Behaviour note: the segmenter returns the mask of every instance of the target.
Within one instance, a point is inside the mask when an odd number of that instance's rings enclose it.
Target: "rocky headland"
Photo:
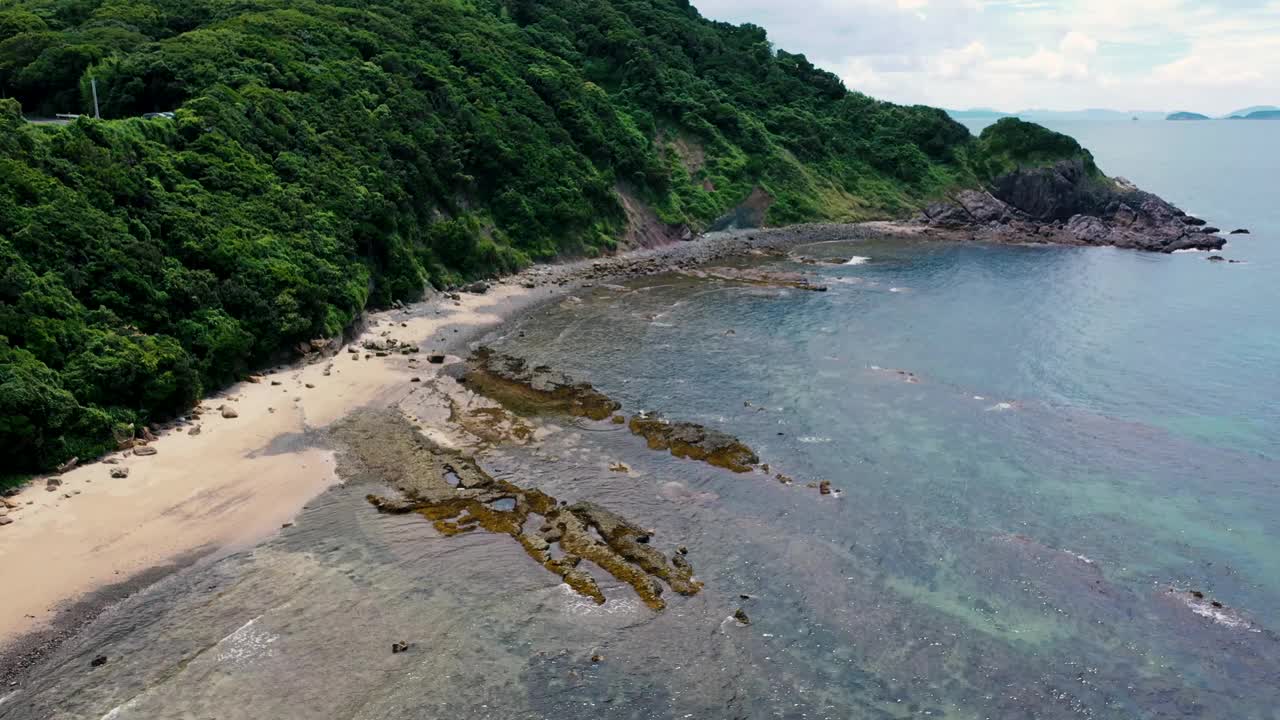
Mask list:
[[[1107,178],[1091,171],[1083,159],[1070,159],[1042,167],[1019,168],[998,176],[983,189],[965,189],[926,207],[917,224],[982,241],[1097,246],[1107,246],[1166,253],[1182,250],[1218,250],[1225,245],[1219,229],[1121,178]]]

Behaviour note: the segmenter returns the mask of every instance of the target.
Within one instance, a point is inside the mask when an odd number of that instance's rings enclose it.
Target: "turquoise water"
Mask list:
[[[479,533],[443,538],[422,517],[378,515],[364,499],[370,485],[353,482],[316,499],[293,526],[260,547],[181,574],[116,607],[65,645],[17,691],[0,690],[0,718],[623,718],[637,720],[691,718],[1123,718],[1275,718],[1280,704],[1280,326],[1280,206],[1272,198],[1280,154],[1280,124],[1136,124],[1067,126],[1112,174],[1124,175],[1224,228],[1249,227],[1253,235],[1233,237],[1223,254],[1243,264],[1208,263],[1204,254],[1154,255],[1104,249],[959,245],[895,241],[839,242],[798,249],[803,255],[867,259],[855,265],[804,265],[782,257],[741,262],[818,274],[831,289],[824,293],[758,288],[673,275],[582,291],[504,329],[488,341],[590,381],[634,411],[657,411],[738,434],[793,486],[760,473],[739,475],[649,450],[622,426],[541,418],[538,444],[495,447],[479,458],[493,475],[571,501],[592,499],[653,530],[653,546],[668,553],[685,544],[704,591],[655,613],[606,573],[594,573],[609,601],[599,607],[575,595],[507,537]],[[433,417],[423,391],[400,404],[415,417]],[[805,485],[823,478],[842,491],[827,498]],[[743,628],[729,618],[741,606],[753,621]]]
[[[798,480],[829,479],[845,493],[834,503],[807,496],[785,504],[753,482],[713,487],[724,507],[762,522],[773,541],[805,546],[806,567],[785,551],[751,570],[764,586],[787,588],[761,614],[760,625],[784,634],[809,627],[789,659],[841,688],[833,709],[877,705],[890,678],[912,678],[903,691],[920,707],[951,717],[1272,717],[1280,673],[1280,386],[1280,283],[1280,206],[1272,198],[1280,165],[1280,125],[1117,124],[1062,127],[1093,149],[1103,169],[1129,178],[1227,230],[1247,226],[1253,234],[1233,237],[1223,254],[1243,264],[1208,263],[1205,254],[1155,255],[1109,249],[981,246],[887,241],[833,243],[798,249],[803,255],[867,259],[862,264],[805,266],[782,259],[766,265],[815,272],[832,288],[826,293],[765,290],[677,279],[650,283],[620,297],[604,292],[530,322],[512,347],[591,381],[626,404],[731,429]],[[1223,604],[1227,617],[1202,618],[1185,602],[1188,589]],[[839,672],[812,658],[829,653],[842,659]]]

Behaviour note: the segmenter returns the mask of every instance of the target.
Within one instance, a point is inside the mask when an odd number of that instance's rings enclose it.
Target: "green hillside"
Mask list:
[[[951,187],[976,184],[975,139],[938,109],[889,105],[851,91],[802,57],[772,48],[763,29],[705,21],[685,0],[0,0],[0,184],[0,472],[29,473],[112,448],[141,423],[181,413],[199,397],[315,337],[338,335],[364,308],[417,298],[429,284],[438,287],[562,256],[613,251],[639,217],[622,204],[651,207],[661,222],[704,229],[759,187],[772,196],[769,224],[901,216]],[[29,123],[23,118],[93,111],[90,77],[96,78],[103,121],[82,118],[66,126]],[[157,111],[175,111],[174,119],[141,117]]]

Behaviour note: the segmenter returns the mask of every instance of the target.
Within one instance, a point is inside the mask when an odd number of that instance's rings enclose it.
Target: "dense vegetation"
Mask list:
[[[1080,159],[1089,175],[1096,178],[1103,177],[1091,153],[1071,137],[1014,117],[1001,119],[984,129],[978,139],[970,164],[979,177],[988,181],[1020,167],[1034,167],[1047,165],[1066,159]]]
[[[145,422],[183,411],[200,395],[314,337],[338,335],[365,308],[418,297],[428,285],[442,286],[566,254],[592,254],[613,249],[628,223],[619,192],[651,206],[662,221],[704,228],[759,186],[772,195],[771,223],[900,215],[951,186],[974,183],[974,139],[940,110],[884,104],[852,91],[801,56],[773,49],[762,28],[707,22],[684,0],[0,0],[0,97],[0,168],[0,474],[32,472],[109,449]],[[27,123],[22,116],[92,112],[91,78],[96,79],[102,117],[62,127]],[[155,111],[176,111],[175,119],[140,117]]]

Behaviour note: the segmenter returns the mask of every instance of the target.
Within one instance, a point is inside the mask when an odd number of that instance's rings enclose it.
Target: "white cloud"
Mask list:
[[[1191,109],[1217,113],[1252,104],[1280,104],[1280,0],[1242,9],[1235,0],[861,0],[810,0],[799,13],[796,0],[693,0],[703,13],[714,18],[760,23],[780,47],[805,53],[812,61],[839,74],[850,87],[900,102],[924,102],[952,107],[994,106],[1010,110],[1032,107],[1075,108],[1109,106],[1121,109]]]

